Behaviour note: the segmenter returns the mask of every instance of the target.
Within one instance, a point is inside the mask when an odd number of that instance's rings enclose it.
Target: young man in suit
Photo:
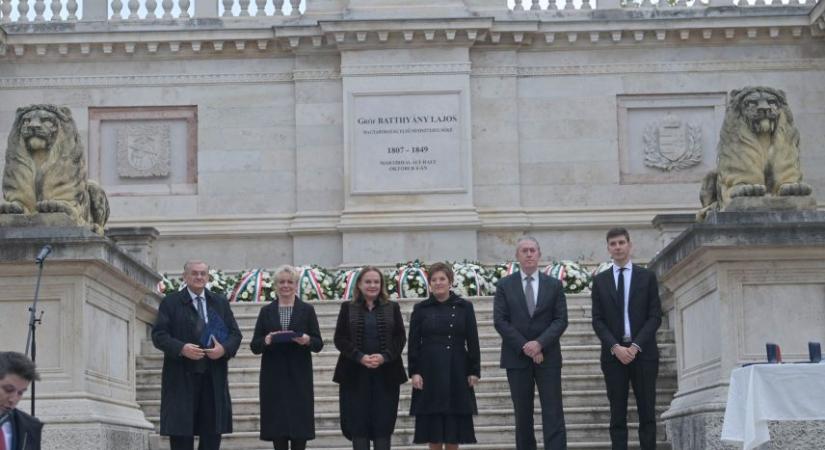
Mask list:
[[[232,432],[232,414],[228,380],[228,359],[234,357],[240,345],[242,337],[229,304],[224,297],[205,288],[209,277],[207,264],[201,261],[189,261],[184,266],[184,279],[187,288],[169,294],[161,302],[152,334],[153,344],[164,353],[161,391],[160,435],[170,436],[171,450],[192,450],[194,446],[194,436],[199,435],[199,450],[219,450],[222,434]],[[209,330],[215,330],[223,339],[209,338]],[[210,339],[204,342],[204,336]]]
[[[15,352],[0,352],[0,450],[40,450],[42,423],[37,419],[15,408],[33,380],[40,379],[33,362],[25,355]]]
[[[494,326],[502,338],[501,359],[500,366],[506,369],[516,420],[516,450],[536,450],[533,415],[534,407],[534,390],[537,385],[542,412],[542,419],[545,449],[561,450],[567,447],[561,392],[561,371],[562,359],[559,339],[568,326],[566,299],[561,282],[537,270],[541,255],[540,247],[535,238],[524,236],[517,241],[516,258],[520,265],[520,271],[501,279],[498,283],[494,300]]]
[[[630,257],[632,246],[628,231],[623,228],[613,228],[606,233],[607,248],[613,262],[613,266],[594,277],[591,294],[593,327],[602,344],[601,365],[605,380],[610,408],[610,434],[613,450],[623,450],[628,448],[627,406],[628,400],[628,384],[632,385],[636,400],[639,419],[639,437],[641,450],[656,449],[656,380],[658,373],[659,354],[656,342],[656,334],[661,322],[662,311],[657,280],[653,272],[631,263]]]

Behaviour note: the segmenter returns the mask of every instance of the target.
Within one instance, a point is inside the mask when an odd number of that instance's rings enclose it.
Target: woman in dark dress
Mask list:
[[[376,267],[368,266],[363,268],[357,276],[353,301],[342,304],[337,322],[334,339],[335,346],[340,352],[333,379],[339,386],[339,397],[341,426],[344,436],[352,441],[354,450],[369,450],[372,440],[374,450],[389,450],[398,410],[400,386],[407,378],[401,357],[406,341],[406,334],[399,306],[396,302],[390,302],[387,296],[383,274]]]
[[[261,308],[251,343],[253,353],[262,355],[259,387],[260,403],[260,440],[273,441],[274,450],[305,450],[307,440],[315,439],[313,377],[311,352],[318,352],[324,347],[316,314],[314,308],[296,296],[298,273],[293,266],[281,266],[274,271],[277,287],[277,300]],[[298,336],[292,337],[283,333],[295,332]]]
[[[428,443],[430,450],[456,450],[460,444],[476,442],[472,416],[477,414],[477,407],[473,388],[478,382],[480,375],[480,352],[476,320],[472,303],[460,298],[450,290],[454,277],[452,269],[444,262],[431,265],[429,271],[430,298],[415,305],[410,321],[410,329],[408,355],[408,367],[413,388],[410,414],[415,416],[415,428],[414,443]]]

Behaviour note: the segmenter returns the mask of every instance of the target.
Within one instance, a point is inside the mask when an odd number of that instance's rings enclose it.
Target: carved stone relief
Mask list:
[[[645,155],[644,162],[645,166],[666,171],[682,170],[699,164],[702,160],[702,131],[700,125],[693,123],[686,123],[679,116],[668,113],[662,120],[651,122],[646,126],[643,138]]]
[[[129,178],[140,178],[165,177],[169,175],[170,169],[170,156],[171,150],[170,125],[161,123],[135,123],[123,126],[117,130],[117,168],[119,176]]]

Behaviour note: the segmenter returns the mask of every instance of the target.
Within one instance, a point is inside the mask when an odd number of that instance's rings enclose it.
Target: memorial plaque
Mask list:
[[[442,93],[386,94],[357,94],[353,97],[352,132],[352,194],[379,194],[464,191],[465,187],[462,159],[462,122],[459,92]]]

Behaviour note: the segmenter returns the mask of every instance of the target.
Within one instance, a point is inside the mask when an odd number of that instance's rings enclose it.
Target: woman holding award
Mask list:
[[[302,301],[296,294],[299,272],[292,266],[285,265],[277,268],[274,273],[277,286],[277,300],[260,309],[251,344],[253,354],[262,354],[259,389],[260,401],[260,439],[273,442],[274,450],[305,450],[307,440],[315,439],[313,376],[311,352],[319,352],[323,345],[316,313],[312,306]]]
[[[354,450],[369,450],[371,440],[374,450],[389,450],[398,410],[400,386],[407,379],[401,356],[407,339],[399,304],[388,300],[383,274],[376,267],[366,266],[357,275],[353,300],[342,305],[337,322],[334,339],[335,346],[340,352],[333,379],[339,386],[339,396],[341,426],[344,436],[352,441]]]
[[[408,365],[412,386],[411,415],[415,415],[415,428],[414,443],[428,443],[430,450],[456,450],[460,444],[476,443],[472,415],[477,414],[477,409],[474,388],[480,378],[480,348],[473,304],[451,292],[454,275],[450,266],[444,263],[434,263],[429,269],[430,297],[416,304],[411,315],[408,355]]]

